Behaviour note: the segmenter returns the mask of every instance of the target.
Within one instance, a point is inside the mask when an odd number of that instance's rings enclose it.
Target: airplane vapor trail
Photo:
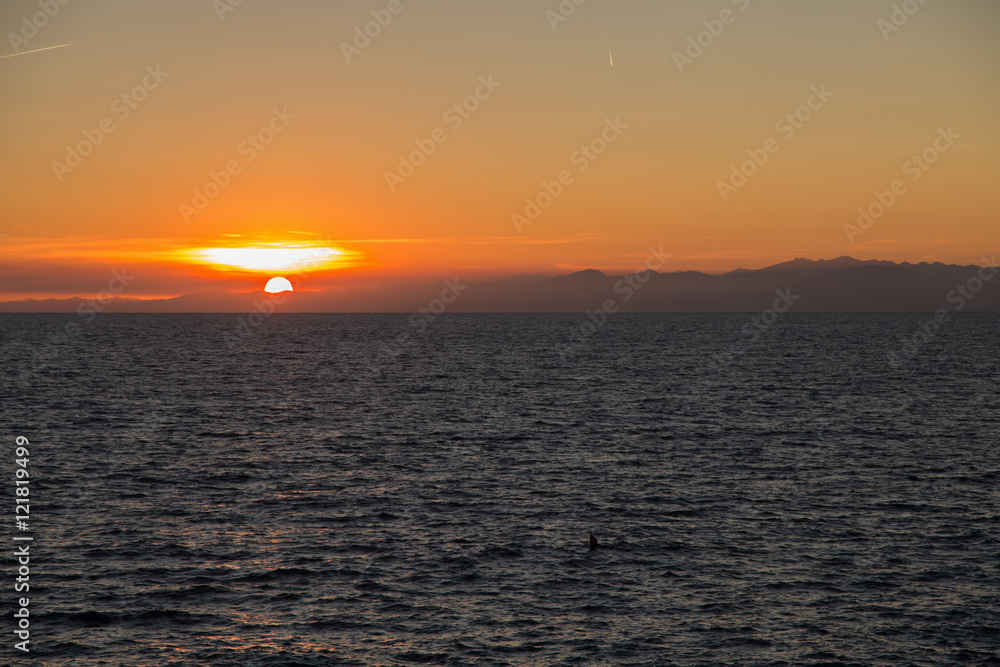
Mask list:
[[[61,45],[46,47],[29,51],[11,54],[4,56],[0,56],[0,59],[2,59],[34,53],[54,49],[61,48],[73,45],[70,43]]]

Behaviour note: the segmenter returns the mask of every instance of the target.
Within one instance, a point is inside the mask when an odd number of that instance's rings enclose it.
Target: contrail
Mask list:
[[[29,51],[6,55],[7,56],[0,56],[0,60],[1,59],[24,55],[38,52],[43,51],[71,46],[72,44],[68,44],[53,46]]]
[[[613,58],[611,49],[609,41],[606,38],[606,42],[608,46],[610,64],[613,69]]]

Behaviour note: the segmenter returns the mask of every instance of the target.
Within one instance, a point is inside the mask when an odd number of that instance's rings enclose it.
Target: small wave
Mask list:
[[[76,613],[58,613],[45,614],[41,616],[47,622],[54,626],[63,625],[71,627],[86,628],[117,626],[143,627],[152,625],[173,624],[189,626],[194,625],[217,619],[212,615],[201,615],[173,609],[153,609],[137,613],[111,612],[103,612],[92,610]]]
[[[415,664],[446,664],[450,658],[447,653],[423,653],[415,651],[407,651],[409,652],[400,653],[395,656],[396,659]]]
[[[312,577],[318,575],[316,571],[300,568],[279,568],[271,571],[250,573],[237,578],[234,580],[245,582],[265,582],[278,581],[293,578]]]
[[[476,557],[491,559],[522,558],[524,554],[520,548],[512,547],[493,546],[495,547],[489,547],[478,553]]]

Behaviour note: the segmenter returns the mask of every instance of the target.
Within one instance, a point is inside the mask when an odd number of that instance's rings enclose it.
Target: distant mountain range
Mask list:
[[[612,276],[593,269],[556,277],[529,275],[485,282],[468,282],[453,278],[439,283],[385,287],[372,290],[356,289],[290,293],[271,295],[260,292],[208,292],[165,299],[114,298],[102,306],[82,298],[8,301],[0,303],[0,313],[61,313],[93,310],[106,313],[138,313],[221,312],[232,313],[273,312],[389,312],[416,313],[423,309],[436,313],[511,312],[580,312],[604,309],[608,312],[759,312],[771,307],[782,298],[792,312],[930,312],[942,309],[952,312],[1000,312],[1000,268],[921,263],[915,264],[842,257],[830,260],[797,259],[758,270],[738,269],[722,275],[711,275],[693,271]]]

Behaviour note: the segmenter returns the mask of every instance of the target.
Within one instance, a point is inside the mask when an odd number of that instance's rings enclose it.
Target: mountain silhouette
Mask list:
[[[484,282],[458,281],[460,294],[437,306],[444,283],[407,284],[378,288],[285,293],[278,300],[263,292],[240,293],[215,291],[162,299],[115,298],[98,311],[103,313],[234,312],[272,311],[277,312],[390,312],[413,313],[436,304],[436,311],[455,313],[494,312],[580,312],[606,309],[610,312],[757,312],[770,308],[780,292],[788,294],[793,312],[931,312],[942,309],[952,312],[1000,312],[1000,269],[930,263],[899,263],[841,257],[829,260],[796,259],[757,270],[738,269],[718,276],[692,271],[614,275],[591,269],[554,277],[528,275]],[[0,302],[0,312],[73,312],[86,307],[87,299],[70,298]]]

